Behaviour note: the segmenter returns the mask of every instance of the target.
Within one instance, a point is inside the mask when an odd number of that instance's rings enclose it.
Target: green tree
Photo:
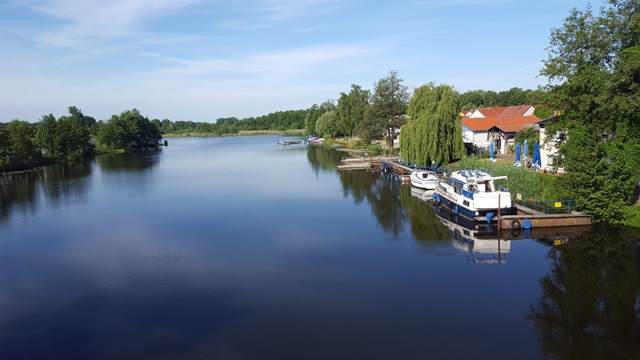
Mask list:
[[[374,84],[374,91],[370,98],[370,102],[365,111],[365,115],[360,127],[360,132],[364,140],[367,144],[374,140],[386,138],[390,147],[392,147],[395,134],[395,130],[400,128],[406,121],[405,115],[410,96],[405,85],[402,84],[403,80],[398,77],[397,71],[391,70],[387,77],[381,79]]]
[[[309,109],[306,112],[304,120],[305,134],[310,135],[323,135],[318,133],[315,127],[317,122],[321,115],[329,111],[337,109],[334,103],[332,100],[327,100],[319,105],[315,104]]]
[[[316,124],[315,129],[316,127],[316,132],[322,136],[328,135],[332,136],[338,134],[339,123],[336,109],[326,112],[319,117]]]
[[[349,94],[341,93],[338,101],[337,110],[337,116],[338,116],[342,133],[349,136],[354,136],[358,128],[364,117],[365,109],[368,103],[369,95],[369,90],[364,90],[358,85],[352,84]]]
[[[93,154],[93,147],[90,143],[90,129],[95,123],[95,119],[84,116],[80,110],[73,106],[69,107],[69,116],[63,116],[59,118],[55,129],[56,135],[56,144],[58,152],[58,156],[76,160]]]
[[[7,171],[31,169],[40,163],[40,151],[36,146],[34,140],[34,129],[27,121],[14,120],[6,126],[6,135],[9,146],[7,151],[8,155],[8,162]]]
[[[55,118],[52,114],[42,116],[42,117],[37,126],[35,137],[35,143],[42,149],[44,156],[51,159],[55,159],[60,151],[57,136],[58,138],[57,122]]]
[[[429,83],[416,89],[410,101],[407,113],[411,120],[401,129],[400,140],[400,147],[403,160],[423,166],[438,165],[443,165],[463,157],[465,153],[465,149],[462,137],[462,125],[458,116],[460,100],[459,94],[449,85],[436,85]]]
[[[578,208],[593,215],[595,220],[609,221],[623,219],[623,206],[629,204],[640,170],[640,76],[640,2],[628,0],[609,0],[611,6],[595,16],[590,6],[583,11],[573,9],[561,28],[553,29],[550,37],[549,56],[541,73],[549,79],[548,107],[560,110],[559,120],[548,132],[562,131],[567,134],[567,141],[559,146],[563,166],[567,172],[560,182],[568,192],[575,196]]]
[[[137,109],[123,111],[120,115],[113,115],[109,121],[101,128],[97,135],[98,140],[101,146],[108,149],[136,149],[153,147],[157,146],[162,138],[161,134],[157,127],[146,117],[142,116]]]

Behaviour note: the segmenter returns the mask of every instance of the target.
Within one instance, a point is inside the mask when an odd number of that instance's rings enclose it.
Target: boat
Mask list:
[[[499,180],[506,180],[507,176],[501,176],[495,177],[484,171],[476,170],[459,170],[451,173],[448,179],[441,179],[436,188],[433,197],[436,202],[443,205],[455,214],[471,220],[490,223],[497,220],[497,215],[508,215],[517,214],[517,210],[511,200],[511,194],[506,190],[501,188],[497,188],[494,181]]]
[[[423,189],[428,190],[435,190],[436,187],[439,181],[439,178],[435,172],[426,170],[416,170],[411,172],[410,179],[412,186]]]
[[[277,139],[277,144],[283,145],[285,146],[295,144],[299,144],[303,143],[300,141],[285,141]]]

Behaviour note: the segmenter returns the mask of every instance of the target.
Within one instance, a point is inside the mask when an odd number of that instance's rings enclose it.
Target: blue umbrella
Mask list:
[[[526,165],[526,162],[528,154],[528,139],[526,139],[524,140],[523,149],[523,161]]]
[[[520,143],[516,143],[516,153],[514,165],[516,167],[520,167],[521,165],[520,161],[521,151],[521,147]]]
[[[534,147],[532,160],[532,164],[536,169],[540,169],[541,167],[541,160],[539,144],[536,140],[536,142],[534,142]]]
[[[493,140],[490,144],[489,150],[490,152],[490,161],[492,162],[496,162],[494,153],[495,152]]]

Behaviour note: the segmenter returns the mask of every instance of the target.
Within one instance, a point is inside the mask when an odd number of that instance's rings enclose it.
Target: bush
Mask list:
[[[378,145],[369,145],[368,147],[367,145],[367,150],[371,156],[376,156],[380,154],[382,150],[382,148]]]

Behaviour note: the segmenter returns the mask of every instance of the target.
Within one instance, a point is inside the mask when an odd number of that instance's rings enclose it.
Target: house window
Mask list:
[[[554,156],[552,155],[548,155],[547,158],[547,165],[551,165],[550,166],[554,164]]]

